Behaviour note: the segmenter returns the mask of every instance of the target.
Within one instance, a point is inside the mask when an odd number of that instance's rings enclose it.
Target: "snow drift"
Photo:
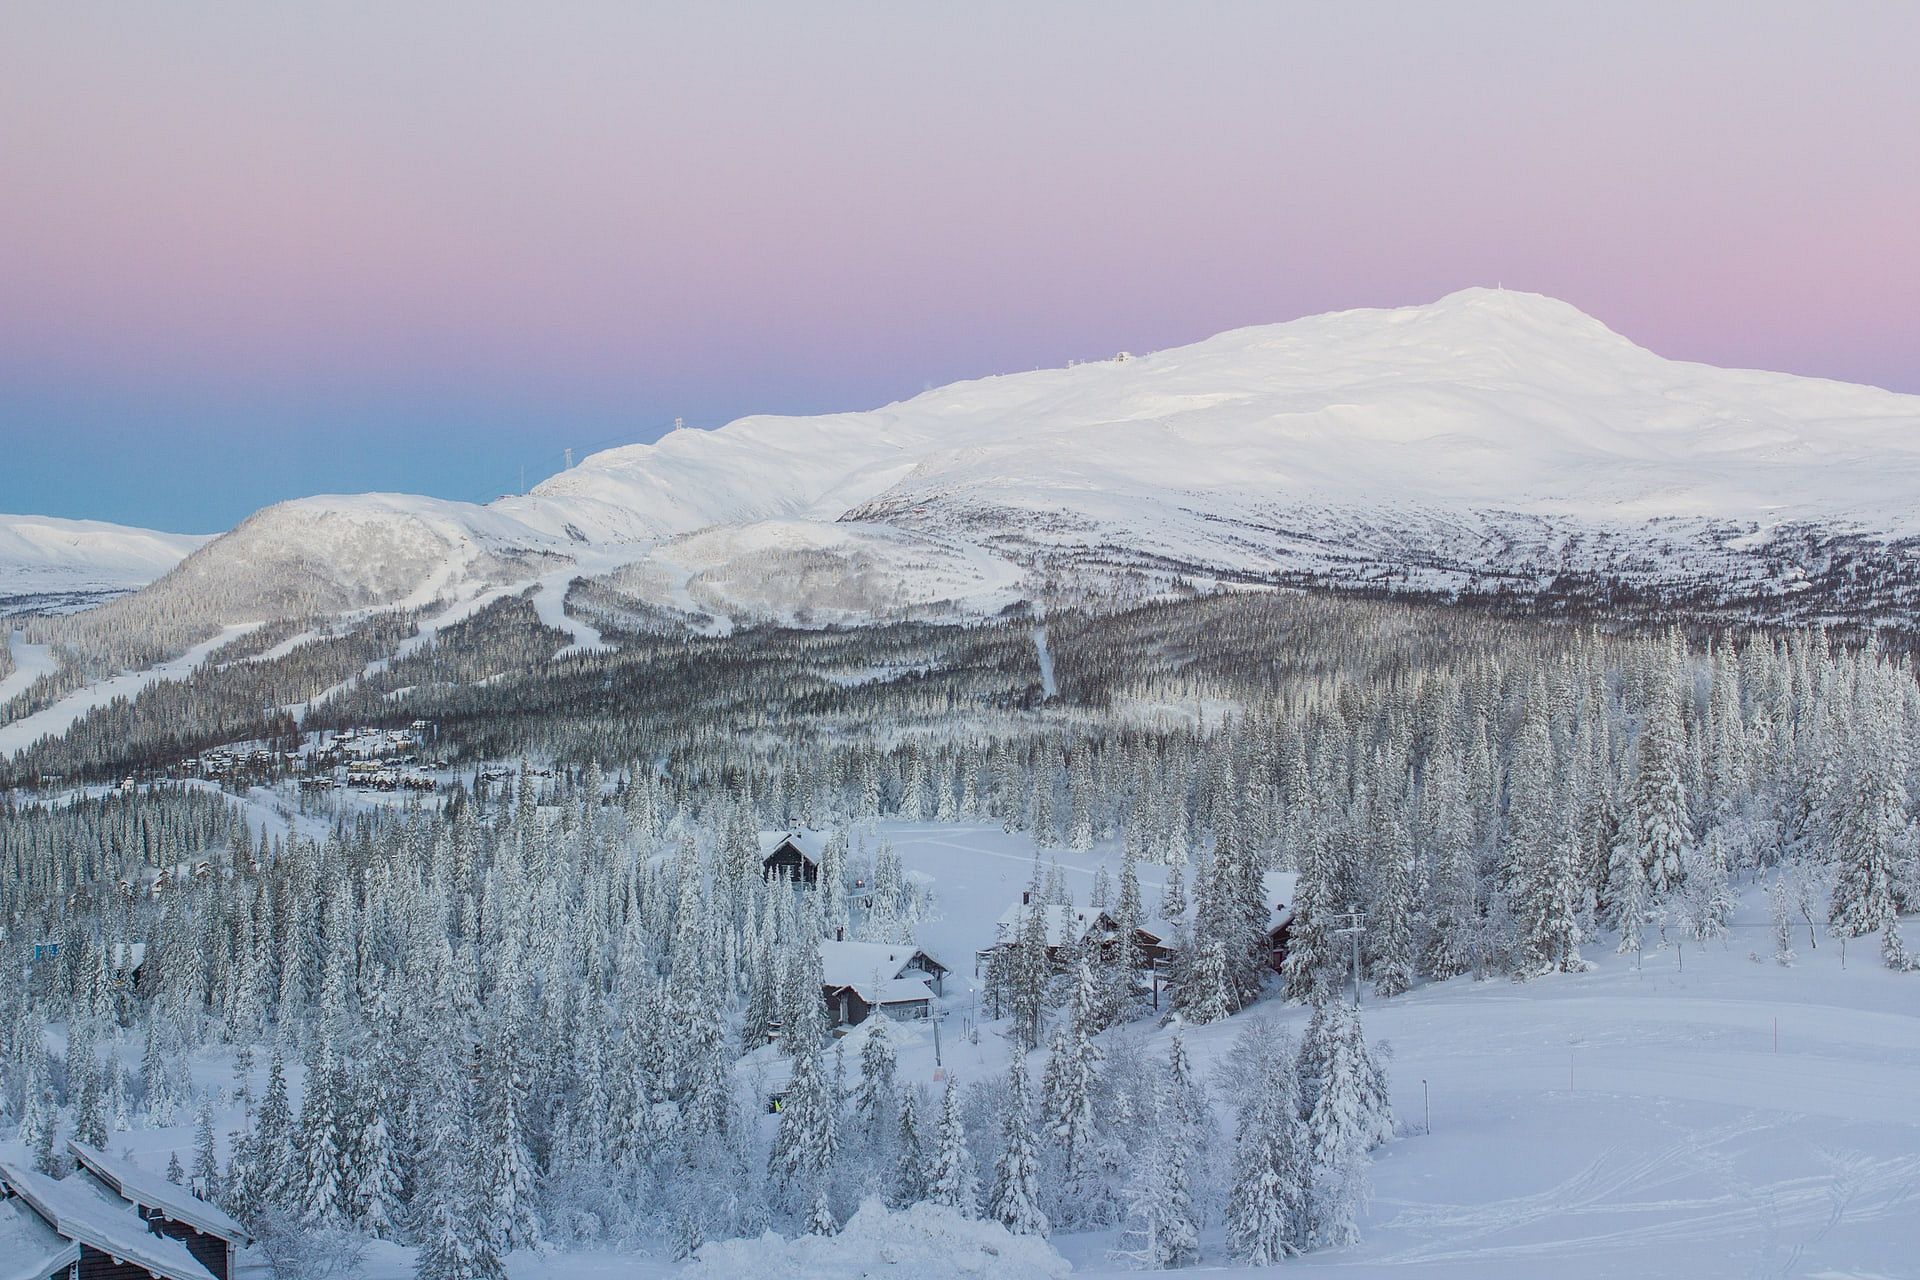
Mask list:
[[[849,1280],[888,1277],[916,1280],[1063,1280],[1072,1267],[1042,1239],[1013,1235],[997,1222],[969,1219],[944,1206],[921,1202],[896,1213],[870,1198],[834,1237],[804,1236],[789,1240],[770,1232],[756,1239],[721,1241],[701,1248],[685,1274],[692,1280],[736,1280],[747,1275],[762,1280]]]

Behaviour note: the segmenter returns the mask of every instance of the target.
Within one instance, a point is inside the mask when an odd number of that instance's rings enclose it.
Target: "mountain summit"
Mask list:
[[[818,621],[979,612],[1059,591],[1069,565],[1083,595],[1127,594],[1210,580],[1448,592],[1632,591],[1691,598],[1711,579],[1716,599],[1781,613],[1845,555],[1890,583],[1902,580],[1920,501],[1920,398],[1830,381],[1669,361],[1639,347],[1568,304],[1535,294],[1471,288],[1423,306],[1349,311],[1236,330],[1162,353],[958,382],[876,410],[809,417],[760,416],[594,454],[530,492],[483,506],[398,495],[309,498],[268,508],[190,558],[152,592],[206,592],[229,622],[274,613],[458,600],[538,584],[556,613],[577,577],[595,578],[609,597],[699,623],[767,619]]]

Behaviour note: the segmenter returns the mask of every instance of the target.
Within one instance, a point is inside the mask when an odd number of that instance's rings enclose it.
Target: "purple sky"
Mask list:
[[[558,467],[560,450],[650,438],[675,415],[704,426],[747,412],[863,408],[960,377],[1187,342],[1226,328],[1349,306],[1422,302],[1464,285],[1499,283],[1559,295],[1662,354],[1920,388],[1920,4],[1021,4],[1017,5],[267,4],[90,5],[13,0],[0,15],[0,508],[212,530],[274,499],[315,491],[397,488],[484,499]]]

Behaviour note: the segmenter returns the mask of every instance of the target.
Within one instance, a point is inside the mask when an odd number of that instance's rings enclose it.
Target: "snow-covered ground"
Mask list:
[[[1390,1042],[1395,1104],[1404,1137],[1378,1152],[1362,1245],[1290,1262],[1279,1273],[1456,1277],[1910,1276],[1920,1274],[1920,976],[1885,970],[1872,937],[1849,943],[1844,968],[1839,940],[1799,932],[1795,965],[1776,965],[1762,898],[1750,891],[1727,940],[1647,952],[1641,966],[1590,942],[1594,971],[1527,982],[1452,980],[1362,1007],[1369,1038]],[[920,928],[922,945],[953,967],[942,1066],[965,1079],[1004,1069],[1005,1045],[989,1026],[976,1046],[950,1031],[970,1013],[972,949],[991,940],[992,921],[1029,879],[1031,844],[996,828],[886,824],[881,829],[909,869],[932,877],[937,917]],[[1209,1072],[1247,1018],[1276,1019],[1299,1031],[1307,1011],[1272,999],[1228,1023],[1186,1030],[1197,1067]],[[1078,1274],[1119,1274],[1107,1235],[1056,1237]],[[1082,901],[1101,862],[1117,872],[1117,853],[1049,851]],[[900,1049],[902,1077],[932,1081],[934,1047],[927,1035]],[[1157,902],[1162,868],[1140,864],[1148,907]],[[1208,1274],[1256,1274],[1223,1266],[1217,1235],[1209,1241]],[[1423,1133],[1429,1097],[1433,1133]]]
[[[1214,1276],[1405,1276],[1413,1280],[1580,1280],[1587,1277],[1910,1277],[1920,1273],[1920,975],[1888,972],[1871,937],[1850,944],[1798,930],[1796,964],[1775,964],[1761,895],[1748,889],[1728,940],[1649,950],[1640,966],[1590,942],[1591,972],[1526,981],[1457,979],[1363,1005],[1369,1039],[1387,1042],[1400,1137],[1377,1152],[1362,1243],[1260,1270],[1231,1266],[1213,1229],[1196,1273]],[[1008,1046],[977,1006],[971,952],[992,939],[993,920],[1029,881],[1032,844],[995,826],[882,823],[869,840],[888,839],[908,871],[929,879],[935,909],[918,928],[919,944],[951,967],[937,1045],[929,1024],[892,1024],[902,1080],[932,1086],[949,1073],[964,1084],[1004,1072]],[[866,1229],[842,1248],[746,1241],[711,1251],[700,1269],[603,1250],[521,1252],[507,1259],[510,1279],[874,1275],[928,1280],[999,1272],[978,1269],[980,1238],[893,1223],[887,1236]],[[1208,1078],[1248,1018],[1303,1027],[1307,1011],[1272,997],[1228,1022],[1185,1030],[1197,1071]],[[190,1158],[191,1116],[170,1130],[116,1132],[110,1145],[159,1170],[173,1151]],[[1052,1238],[1075,1275],[1120,1277],[1110,1232]],[[1044,851],[1083,902],[1101,865],[1117,873],[1118,851],[1111,844],[1089,852]],[[363,1280],[407,1280],[411,1253],[381,1244],[368,1253]],[[248,797],[251,820],[294,820],[267,792]],[[227,1066],[207,1056],[195,1068],[202,1088],[226,1084]],[[1142,1035],[1157,1057],[1169,1032],[1148,1022],[1116,1034]],[[1140,864],[1147,906],[1157,903],[1164,869]],[[1010,1274],[1047,1275],[1044,1254],[1030,1254]],[[848,1063],[858,1062],[859,1029],[846,1044]]]
[[[9,628],[7,634],[13,666],[12,671],[0,680],[0,705],[4,705],[14,697],[25,691],[44,676],[52,674],[57,670],[58,662],[49,645],[37,645],[26,642],[22,634]]]
[[[1641,966],[1590,942],[1591,972],[1525,982],[1454,980],[1362,1006],[1369,1039],[1388,1042],[1400,1138],[1377,1153],[1362,1243],[1261,1270],[1230,1265],[1217,1227],[1205,1237],[1207,1275],[1403,1275],[1424,1280],[1531,1280],[1535,1277],[1916,1276],[1920,1266],[1920,977],[1886,971],[1871,937],[1850,943],[1843,968],[1839,940],[1798,932],[1799,961],[1776,965],[1762,897],[1750,891],[1728,940],[1648,951]],[[950,967],[938,1041],[928,1024],[891,1024],[902,1079],[938,1089],[949,1074],[963,1083],[1003,1074],[1009,1048],[979,1006],[972,951],[992,940],[994,918],[1028,884],[1034,851],[1025,836],[986,827],[885,823],[879,828],[908,870],[931,878],[935,913],[916,930],[920,945]],[[1308,1011],[1274,997],[1230,1021],[1184,1032],[1197,1069],[1208,1078],[1247,1019],[1274,1020],[1301,1032]],[[1050,1243],[1085,1276],[1131,1274],[1111,1257],[1112,1233],[1056,1235]],[[1107,846],[1093,852],[1045,851],[1083,902],[1102,863],[1116,876],[1118,852]],[[1123,1033],[1145,1035],[1150,1056],[1163,1055],[1168,1031],[1146,1021]],[[1140,864],[1143,896],[1157,903],[1164,868]],[[544,1263],[515,1257],[515,1280],[545,1276]],[[770,1049],[742,1075],[779,1074]],[[862,1030],[845,1047],[855,1062]]]
[[[573,641],[553,654],[554,659],[604,648],[604,642],[599,630],[566,612],[565,600],[576,573],[570,568],[541,579],[533,598],[537,616],[544,625],[571,635]]]
[[[1392,1043],[1395,1104],[1405,1137],[1376,1154],[1373,1207],[1363,1220],[1363,1244],[1302,1260],[1287,1272],[1461,1277],[1913,1275],[1920,1255],[1920,994],[1912,975],[1893,975],[1857,950],[1845,972],[1832,942],[1791,970],[1747,958],[1745,939],[1688,953],[1652,955],[1641,971],[1607,953],[1594,973],[1522,983],[1457,980],[1368,1006],[1363,1012],[1369,1034]],[[1098,1240],[1057,1241],[1084,1271],[1105,1271]],[[1189,1030],[1197,1059],[1215,1057],[1228,1040],[1225,1027]],[[1303,1023],[1300,1010],[1266,1005],[1247,1015]],[[1433,1134],[1423,1134],[1426,1096],[1431,1096]]]

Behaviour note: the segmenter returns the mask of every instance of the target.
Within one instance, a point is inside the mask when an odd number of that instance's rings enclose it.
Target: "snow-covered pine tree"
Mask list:
[[[1770,922],[1774,937],[1774,958],[1781,966],[1791,966],[1797,958],[1792,939],[1791,897],[1783,882],[1776,879],[1767,889]]]
[[[1078,960],[1072,1014],[1054,1040],[1046,1070],[1044,1106],[1048,1132],[1061,1152],[1064,1170],[1070,1177],[1081,1171],[1081,1164],[1094,1140],[1097,1096],[1104,1053],[1093,1039],[1098,1030],[1099,989],[1084,951]]]
[[[1339,877],[1334,865],[1340,860],[1332,847],[1337,834],[1322,831],[1308,841],[1302,853],[1283,969],[1287,995],[1295,1000],[1316,1000],[1338,985],[1342,955],[1334,918],[1344,907],[1340,900]]]
[[[1653,913],[1652,893],[1634,820],[1630,813],[1619,829],[1613,844],[1608,879],[1609,912],[1620,935],[1616,952],[1637,957],[1642,953],[1644,932]]]
[[[1628,805],[1635,850],[1653,900],[1662,902],[1677,889],[1684,876],[1685,850],[1691,839],[1685,783],[1685,735],[1680,721],[1677,673],[1663,678],[1655,690],[1637,746],[1636,769]]]
[[[342,1132],[340,1079],[329,1036],[317,1036],[306,1066],[306,1081],[295,1139],[298,1167],[294,1205],[302,1221],[310,1226],[331,1226],[344,1219],[344,1157],[340,1142]]]
[[[1016,1048],[1029,1051],[1038,1045],[1052,974],[1048,953],[1050,909],[1040,900],[1036,865],[1035,885],[1029,890],[1019,918],[1016,935],[1006,969],[1007,998]]]
[[[1104,999],[1104,1021],[1109,1024],[1132,1019],[1137,1001],[1136,985],[1145,960],[1140,948],[1139,931],[1146,918],[1137,874],[1137,856],[1130,842],[1123,851],[1117,896],[1112,912],[1117,932],[1114,961],[1105,970],[1107,989]]]
[[[1681,896],[1687,926],[1695,939],[1702,942],[1724,936],[1736,903],[1729,880],[1729,861],[1724,828],[1716,824],[1708,833],[1705,840],[1689,847]]]
[[[1311,1062],[1317,1076],[1312,1104],[1307,1113],[1307,1146],[1313,1170],[1310,1207],[1311,1234],[1317,1243],[1331,1248],[1357,1240],[1355,1216],[1365,1199],[1367,1152],[1391,1135],[1392,1120],[1386,1099],[1384,1077],[1371,1057],[1357,1015],[1337,1001],[1319,1007],[1302,1052],[1302,1062]]]
[[[357,1072],[358,1086],[350,1100],[352,1132],[347,1170],[346,1205],[350,1219],[357,1229],[382,1240],[394,1236],[401,1212],[402,1170],[400,1155],[386,1118],[395,1105],[382,1072]]]
[[[1430,760],[1419,803],[1419,827],[1427,874],[1425,935],[1420,964],[1421,972],[1436,981],[1476,971],[1479,964],[1480,888],[1469,836],[1469,822],[1464,793],[1464,780],[1457,753],[1448,749]]]
[[[1537,681],[1529,695],[1510,766],[1503,881],[1518,933],[1514,955],[1520,975],[1576,971],[1583,966],[1578,954],[1580,896],[1577,852],[1553,750],[1545,687]]]
[[[1191,1154],[1184,1143],[1170,1138],[1167,1128],[1157,1125],[1151,1141],[1139,1152],[1124,1193],[1125,1215],[1115,1255],[1142,1270],[1157,1270],[1187,1266],[1198,1258],[1198,1230],[1191,1191],[1189,1165]]]
[[[917,1087],[902,1091],[893,1190],[887,1201],[897,1207],[904,1207],[928,1199],[931,1187],[931,1163],[923,1135],[919,1116],[922,1094]]]
[[[508,996],[483,1047],[479,1100],[478,1166],[481,1179],[478,1191],[491,1247],[501,1258],[514,1249],[535,1246],[540,1238],[536,1201],[536,1169],[528,1144],[525,1119],[527,1070],[519,1031],[521,998]]]
[[[416,1280],[504,1280],[504,1267],[496,1245],[497,1233],[488,1222],[475,1154],[477,1144],[469,1139],[476,1119],[461,1071],[441,1070],[435,1090],[427,1094],[422,1145],[413,1204],[417,1249],[414,1273]]]
[[[1243,1034],[1241,1060],[1262,1071],[1260,1079],[1246,1082],[1236,1120],[1230,1191],[1225,1212],[1228,1250],[1237,1261],[1254,1266],[1268,1266],[1302,1250],[1308,1238],[1308,1198],[1311,1167],[1306,1132],[1301,1121],[1293,1057],[1284,1044],[1262,1028],[1250,1028]]]
[[[807,1214],[811,1225],[817,1225],[817,1193],[826,1186],[838,1147],[834,1099],[817,1044],[809,1043],[795,1046],[792,1076],[784,1099],[769,1168],[774,1181],[795,1211]]]
[[[936,1138],[936,1147],[929,1171],[926,1200],[957,1210],[965,1217],[974,1217],[978,1210],[978,1182],[973,1160],[967,1146],[955,1083],[950,1076],[947,1083]]]
[[[868,1019],[868,1029],[861,1051],[861,1080],[855,1095],[854,1112],[857,1124],[869,1142],[879,1142],[897,1130],[900,1103],[896,1072],[896,1056],[892,1047],[887,1017]]]
[[[1003,1149],[995,1164],[994,1177],[988,1201],[988,1214],[1015,1234],[1046,1236],[1051,1226],[1039,1203],[1039,1161],[1033,1133],[1029,1088],[1024,1055],[1016,1052],[1011,1056],[1001,1129]]]
[[[220,1202],[222,1194],[216,1151],[212,1103],[206,1100],[198,1110],[196,1121],[194,1155],[189,1185],[194,1195],[210,1202]]]
[[[1853,746],[1833,803],[1830,842],[1836,869],[1827,916],[1835,934],[1853,938],[1891,925],[1896,917],[1900,884],[1910,877],[1914,846],[1913,825],[1907,811],[1905,780],[1907,756],[1887,699],[1874,688],[1863,688],[1856,700]]]
[[[1405,992],[1412,983],[1416,965],[1414,936],[1414,888],[1411,841],[1404,822],[1397,814],[1384,813],[1376,820],[1375,865],[1371,899],[1366,916],[1368,971],[1374,991],[1378,996],[1389,997]]]

